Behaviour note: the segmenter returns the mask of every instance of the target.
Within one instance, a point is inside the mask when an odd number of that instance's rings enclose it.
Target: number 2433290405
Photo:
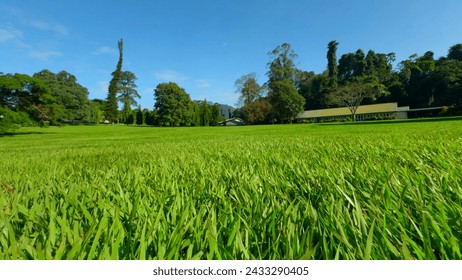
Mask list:
[[[246,267],[246,275],[279,275],[284,275],[305,276],[309,274],[309,272],[308,267]]]

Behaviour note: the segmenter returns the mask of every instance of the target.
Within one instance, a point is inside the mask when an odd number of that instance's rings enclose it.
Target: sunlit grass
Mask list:
[[[439,122],[396,122],[371,124],[258,126],[254,127],[176,128],[125,127],[121,126],[69,127],[42,129],[22,129],[22,134],[0,138],[0,183],[7,184],[0,189],[0,259],[462,259],[462,120],[453,119]]]

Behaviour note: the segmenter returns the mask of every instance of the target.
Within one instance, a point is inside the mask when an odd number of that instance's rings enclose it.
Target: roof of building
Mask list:
[[[245,123],[242,119],[238,118],[229,118],[231,119],[227,119],[218,123],[221,125],[224,125],[225,123],[229,125],[229,124],[240,125],[244,125]]]
[[[297,119],[304,119],[324,117],[346,116],[351,115],[351,111],[346,107],[342,107],[340,108],[331,108],[327,109],[313,110],[305,111],[296,116]],[[409,107],[399,107],[395,101],[394,103],[385,103],[369,105],[363,105],[358,107],[356,114],[386,113],[402,111],[406,111],[409,110]]]

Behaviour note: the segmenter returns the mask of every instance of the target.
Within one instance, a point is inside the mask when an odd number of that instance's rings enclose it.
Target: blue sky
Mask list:
[[[30,75],[43,69],[47,69],[56,73],[65,70],[76,76],[79,83],[89,89],[90,98],[105,98],[109,81],[118,59],[117,40],[124,38],[124,60],[123,69],[136,73],[141,107],[152,108],[154,103],[153,90],[159,83],[171,81],[176,82],[188,92],[193,99],[201,99],[233,105],[237,100],[234,84],[235,80],[248,73],[255,72],[260,83],[265,83],[269,58],[268,53],[283,43],[290,43],[298,56],[297,65],[300,69],[320,73],[326,69],[327,43],[333,39],[339,42],[337,57],[360,48],[366,52],[370,49],[383,53],[395,52],[398,62],[415,53],[420,55],[429,50],[434,52],[436,58],[446,55],[450,46],[462,42],[462,0],[366,0],[334,1],[318,0],[305,1],[291,0],[162,0],[81,0],[77,1],[25,0],[3,0],[0,4],[0,73],[25,73]]]

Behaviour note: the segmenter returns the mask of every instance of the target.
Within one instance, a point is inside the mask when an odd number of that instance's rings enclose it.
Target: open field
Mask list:
[[[455,119],[374,123],[192,128],[166,128],[107,126],[21,129],[17,135],[0,137],[0,259],[462,259],[462,118]]]

